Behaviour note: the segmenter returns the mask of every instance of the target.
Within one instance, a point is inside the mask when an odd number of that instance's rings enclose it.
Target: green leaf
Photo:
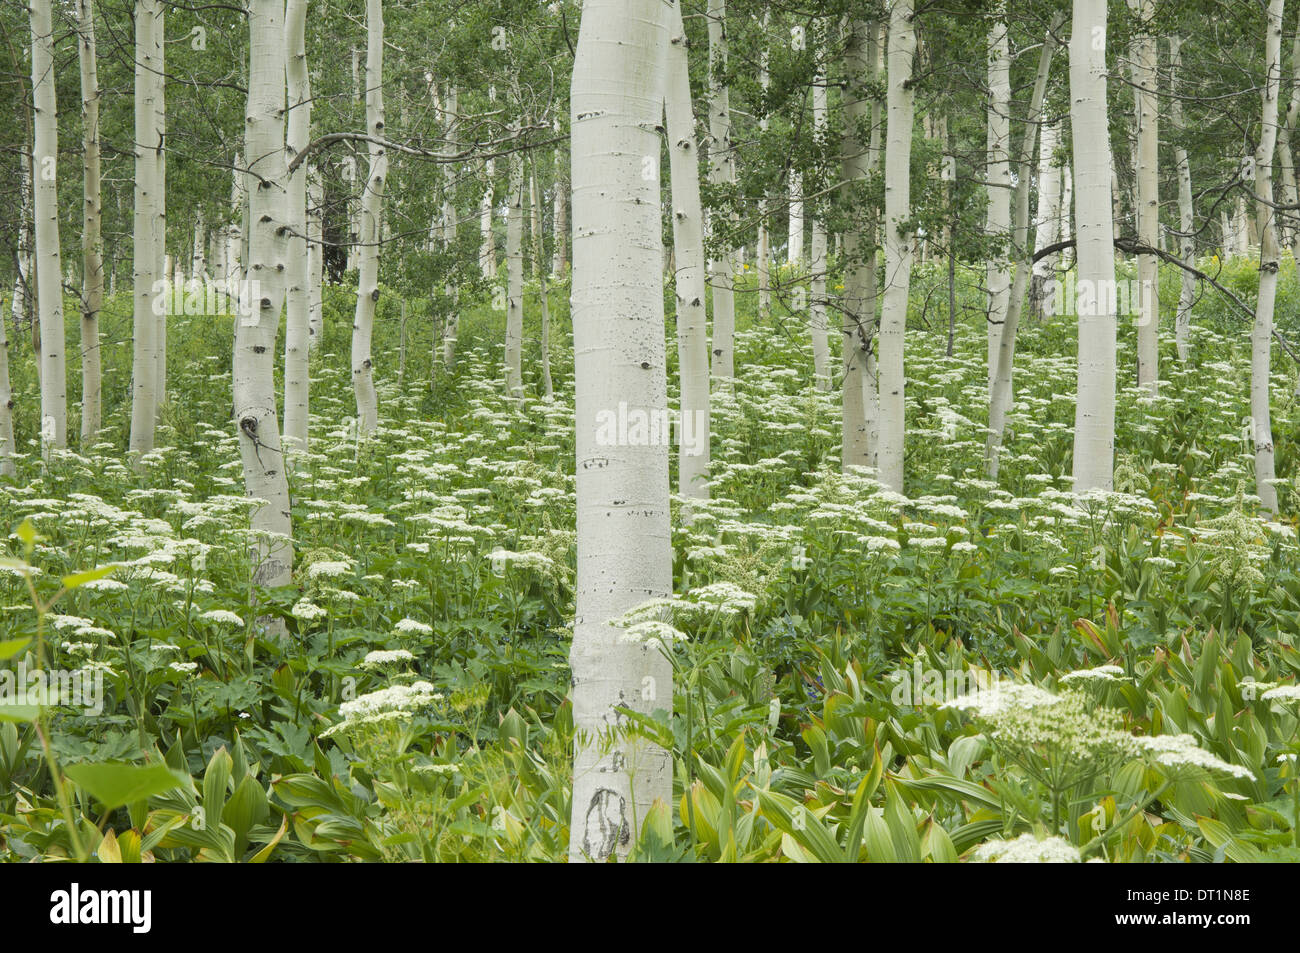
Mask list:
[[[23,544],[27,547],[31,547],[39,537],[29,519],[26,517],[16,530],[15,533]]]
[[[136,765],[123,762],[102,762],[71,765],[66,768],[65,774],[99,801],[108,810],[183,786],[188,780],[163,764]]]
[[[0,641],[0,661],[11,658],[22,652],[27,645],[31,642],[31,638],[20,638],[4,641]]]
[[[0,704],[0,721],[27,722],[35,721],[40,716],[41,706],[21,704]]]
[[[67,589],[74,589],[82,585],[104,578],[113,572],[118,567],[113,563],[63,577],[61,581],[62,586]]]

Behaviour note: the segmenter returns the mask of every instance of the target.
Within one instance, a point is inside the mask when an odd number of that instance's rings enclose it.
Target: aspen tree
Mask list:
[[[152,78],[157,69],[154,35],[157,25],[155,10],[159,0],[137,0],[135,11],[134,153],[133,272],[134,297],[132,387],[132,408],[130,450],[136,457],[154,449],[157,410],[158,350],[158,317],[155,304],[158,263],[155,256],[156,194],[158,187],[156,137],[156,85]]]
[[[532,237],[534,248],[534,273],[539,283],[539,290],[541,317],[541,368],[544,397],[549,400],[554,397],[554,387],[551,370],[550,348],[551,324],[547,275],[547,268],[544,262],[544,242],[541,226],[540,197],[535,171],[529,176],[530,188],[530,201],[532,220]]]
[[[904,345],[913,251],[913,236],[906,225],[911,216],[910,195],[910,165],[914,115],[914,91],[912,85],[912,69],[916,46],[913,0],[891,0],[888,37],[887,98],[888,122],[885,156],[884,254],[885,282],[879,337],[879,422],[878,466],[882,483],[896,492],[903,492],[905,410]]]
[[[373,138],[367,142],[368,168],[361,204],[358,292],[354,317],[351,354],[353,384],[357,407],[358,431],[362,436],[372,434],[378,423],[377,395],[375,390],[371,345],[376,307],[380,294],[378,279],[380,235],[380,220],[387,176],[388,160],[385,147],[375,140],[382,140],[385,135],[383,84],[384,25],[380,0],[366,0],[367,53],[365,71],[367,133]]]
[[[249,253],[247,258],[249,291],[236,318],[232,365],[234,413],[247,497],[265,502],[252,512],[251,527],[254,534],[252,583],[256,586],[278,587],[289,583],[293,561],[290,501],[279,427],[274,382],[275,344],[284,301],[288,229],[285,204],[287,181],[284,134],[286,85],[283,0],[249,0],[249,89],[245,122],[245,152],[248,158]]]
[[[284,443],[287,450],[307,451],[309,435],[310,267],[307,234],[307,186],[309,167],[304,162],[289,174],[286,207],[288,233],[285,349],[284,362]],[[306,146],[310,137],[312,103],[305,42],[307,0],[287,0],[285,17],[286,74],[288,114],[285,161],[291,162]]]
[[[1138,240],[1153,249],[1159,240],[1159,220],[1158,167],[1159,145],[1157,87],[1158,59],[1156,37],[1151,33],[1156,0],[1129,0],[1129,6],[1140,22],[1134,45],[1135,59],[1133,66],[1135,109],[1137,125],[1136,172],[1137,188],[1136,227]],[[1138,261],[1140,300],[1137,334],[1138,384],[1154,392],[1159,384],[1158,326],[1159,321],[1158,274],[1158,257],[1154,254],[1139,254]]]
[[[1061,239],[1061,212],[1063,181],[1063,169],[1055,162],[1055,154],[1060,143],[1061,127],[1059,121],[1044,121],[1041,129],[1037,178],[1038,184],[1038,202],[1036,216],[1035,250],[1045,248]],[[1044,315],[1046,288],[1056,270],[1058,255],[1049,255],[1033,263],[1029,296],[1031,316],[1040,320]]]
[[[506,253],[507,275],[505,341],[504,353],[505,365],[505,389],[507,398],[523,398],[522,366],[523,304],[523,255],[522,243],[523,221],[522,203],[523,197],[523,177],[522,164],[517,154],[511,156],[509,162],[509,182],[507,198],[507,232]]]
[[[689,77],[689,48],[678,3],[673,3],[668,29],[667,78],[664,108],[670,163],[673,246],[676,258],[674,275],[679,372],[679,492],[682,496],[707,499],[709,495],[710,362],[705,301],[706,270],[703,237],[703,222],[699,178],[699,163]],[[691,454],[686,429],[690,425],[700,453]]]
[[[1073,151],[1073,181],[1075,202],[1077,279],[1080,292],[1078,323],[1078,386],[1073,451],[1074,490],[1112,489],[1113,475],[1116,357],[1115,273],[1113,207],[1111,201],[1112,165],[1106,103],[1106,0],[1073,0],[1069,54]]]
[[[625,735],[627,720],[620,707],[643,713],[672,708],[672,666],[657,643],[629,640],[628,632],[609,623],[645,600],[668,597],[672,587],[668,447],[663,439],[626,447],[601,444],[597,418],[621,405],[667,415],[667,383],[663,304],[659,158],[670,3],[663,0],[586,0],[583,7],[571,92],[573,263],[573,311],[576,403],[577,547],[576,611],[571,655],[573,724],[576,732],[569,856],[571,861],[626,856],[655,801],[664,809],[672,799],[672,754],[638,737]]]
[[[32,86],[34,121],[33,162],[33,189],[35,297],[40,334],[41,445],[43,454],[66,448],[66,369],[57,183],[58,134],[54,63],[52,0],[30,0],[30,23],[32,46]]]
[[[1174,147],[1175,166],[1178,182],[1179,232],[1179,256],[1188,267],[1194,265],[1195,251],[1193,193],[1188,150],[1181,140],[1185,127],[1183,109],[1178,80],[1181,69],[1181,38],[1173,35],[1169,40],[1169,59],[1170,81],[1173,91],[1170,103],[1170,120],[1178,138]],[[1180,296],[1175,322],[1176,346],[1180,362],[1185,364],[1189,359],[1189,346],[1191,311],[1195,298],[1195,279],[1191,272],[1184,270],[1181,279]]]
[[[710,183],[722,186],[733,185],[736,181],[734,145],[729,100],[729,88],[725,77],[729,52],[726,25],[726,0],[707,0],[709,55],[708,85]],[[712,374],[714,378],[729,379],[735,377],[734,358],[734,336],[735,322],[734,281],[738,260],[736,251],[728,246],[719,258],[710,261],[713,314],[712,343]]]
[[[1270,0],[1267,10],[1265,57],[1266,78],[1262,94],[1263,100],[1261,137],[1255,156],[1256,219],[1261,243],[1259,290],[1251,339],[1251,414],[1254,445],[1256,492],[1266,513],[1276,517],[1278,509],[1277,490],[1273,483],[1275,475],[1275,450],[1271,426],[1270,383],[1273,324],[1280,260],[1277,212],[1274,208],[1273,173],[1278,126],[1283,0]]]
[[[83,272],[81,333],[82,395],[81,444],[83,451],[93,443],[101,425],[101,365],[98,323],[104,292],[100,155],[99,110],[100,93],[98,85],[93,0],[77,0],[78,49],[81,81],[83,148],[83,229],[82,238]]]
[[[154,89],[154,132],[151,140],[155,150],[155,188],[153,210],[155,221],[153,229],[155,272],[155,281],[166,283],[170,277],[166,241],[166,148],[165,77],[165,4],[159,0],[154,7],[155,24],[152,38],[155,52],[154,67],[146,76]],[[157,327],[155,341],[156,376],[155,383],[155,415],[160,417],[166,397],[167,371],[167,324],[169,295],[165,295],[161,306],[156,308]]]
[[[987,191],[986,234],[1000,245],[987,263],[988,310],[987,329],[989,390],[991,395],[996,371],[998,346],[1006,322],[1011,283],[1010,254],[1006,245],[1011,227],[1010,105],[1011,100],[1009,39],[1006,17],[1006,0],[997,0],[988,40],[988,73],[989,100],[987,118]]]
[[[815,387],[820,391],[828,392],[831,388],[826,289],[826,274],[828,265],[826,228],[822,216],[815,214],[811,221],[810,254],[811,283],[809,302],[809,325],[813,355]],[[817,71],[812,89],[812,108],[814,135],[819,143],[825,140],[828,128],[826,69],[819,50]]]

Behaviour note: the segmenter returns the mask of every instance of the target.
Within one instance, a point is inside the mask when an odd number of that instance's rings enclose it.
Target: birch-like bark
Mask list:
[[[709,499],[710,433],[710,368],[706,305],[706,273],[699,177],[699,162],[689,77],[689,49],[678,3],[673,3],[668,27],[667,82],[664,107],[670,162],[675,294],[680,391],[679,396],[678,459],[679,493],[684,497]]]
[[[724,77],[728,61],[728,37],[726,29],[726,0],[707,0],[709,51],[709,130],[710,182],[715,185],[730,185],[736,182],[736,172],[728,87]],[[712,348],[712,374],[714,378],[729,379],[735,377],[734,352],[735,308],[734,301],[734,279],[737,266],[737,252],[728,246],[719,259],[710,260],[713,313]]]
[[[14,403],[9,372],[7,331],[4,316],[0,312],[0,477],[11,477],[16,475],[16,468],[13,456],[15,451],[13,423],[13,415]]]
[[[1007,315],[1011,284],[1010,252],[1006,245],[1011,228],[1010,104],[1011,99],[1009,42],[1005,0],[998,0],[988,40],[988,71],[989,101],[987,119],[987,189],[986,234],[1001,245],[990,257],[986,271],[988,294],[987,342],[989,392],[991,396],[996,370],[998,346]]]
[[[1283,0],[1269,0],[1265,52],[1266,79],[1263,92],[1262,131],[1256,155],[1255,189],[1257,196],[1256,218],[1261,244],[1260,280],[1251,343],[1251,409],[1254,444],[1256,491],[1264,511],[1275,518],[1278,511],[1277,489],[1273,484],[1275,473],[1275,451],[1271,425],[1270,388],[1272,334],[1280,260],[1277,213],[1274,209],[1273,170],[1278,126]]]
[[[611,446],[600,423],[623,406],[667,417],[667,395],[663,303],[659,161],[668,17],[673,5],[662,0],[585,0],[571,92],[574,265],[572,302],[575,346],[577,539],[576,608],[571,656],[573,720],[576,733],[569,859],[575,861],[626,856],[655,801],[669,809],[674,775],[670,752],[621,732],[629,726],[619,707],[645,713],[673,708],[672,666],[657,644],[632,640],[608,622],[648,599],[667,597],[673,588],[667,440]],[[652,179],[642,178],[643,160],[656,170]]]
[[[32,87],[34,120],[33,165],[34,174],[33,205],[35,240],[36,303],[40,335],[41,445],[43,454],[66,448],[66,370],[57,181],[58,136],[54,62],[54,43],[51,0],[32,0],[29,10],[32,46]]]
[[[206,245],[206,229],[203,212],[201,208],[196,211],[192,253],[190,264],[190,273],[191,279],[202,283],[206,269],[205,249]]]
[[[366,0],[367,50],[365,71],[367,131],[373,139],[367,143],[368,169],[361,205],[361,245],[359,249],[359,277],[351,347],[353,384],[357,407],[358,433],[363,436],[373,433],[378,423],[377,397],[374,384],[371,348],[374,318],[380,294],[378,278],[380,234],[380,222],[388,165],[386,149],[376,141],[385,138],[383,90],[383,65],[384,27],[381,0]]]
[[[1029,241],[1029,191],[1035,144],[1039,137],[1041,113],[1056,47],[1055,36],[1064,19],[1063,14],[1052,18],[1040,50],[1037,72],[1026,116],[1022,143],[1016,158],[1016,183],[1014,189],[1014,221],[1012,233],[1012,250],[1016,256],[1014,276],[1004,323],[999,334],[993,386],[989,404],[989,430],[986,440],[986,473],[996,480],[1007,412],[1011,401],[1016,340],[1031,269],[1032,247]]]
[[[104,281],[101,223],[102,217],[99,122],[100,91],[98,85],[93,0],[77,0],[78,49],[81,79],[83,170],[83,224],[82,243],[83,269],[81,335],[82,394],[81,445],[84,450],[94,443],[101,426],[101,363],[98,322],[103,299]]]
[[[901,494],[904,483],[905,387],[904,346],[913,252],[913,236],[907,223],[911,216],[910,193],[910,166],[914,119],[914,91],[912,85],[912,69],[916,46],[913,0],[893,0],[890,6],[887,60],[887,100],[888,120],[885,160],[884,246],[885,284],[879,339],[879,433],[878,456],[879,479],[886,486]]]
[[[1184,115],[1178,78],[1181,70],[1181,38],[1173,35],[1169,40],[1169,57],[1170,83],[1173,88],[1170,104],[1170,119],[1175,132],[1174,158],[1178,182],[1179,206],[1179,253],[1182,260],[1188,266],[1194,265],[1195,252],[1193,195],[1189,156],[1182,138],[1185,133]],[[1191,272],[1184,270],[1181,277],[1180,297],[1175,323],[1175,334],[1177,351],[1180,362],[1187,363],[1190,355],[1190,333],[1191,311],[1195,298],[1195,279]]]
[[[557,154],[557,172],[554,190],[553,226],[554,230],[554,251],[552,265],[552,273],[559,279],[564,279],[568,271],[568,216],[567,211],[569,184],[560,167],[560,158]]]
[[[32,182],[31,156],[24,150],[19,158],[20,172],[19,188],[20,196],[16,247],[16,272],[12,300],[11,314],[16,333],[21,324],[27,321],[30,310],[34,273],[31,250],[32,212],[31,196]]]
[[[158,276],[155,248],[157,174],[156,125],[156,85],[152,79],[158,68],[154,37],[157,21],[155,10],[158,0],[137,0],[135,15],[135,79],[134,94],[135,168],[133,230],[133,281],[134,293],[132,411],[130,451],[137,456],[154,449],[157,405],[158,339],[158,316],[155,301]]]
[[[523,304],[523,250],[522,246],[523,220],[523,180],[522,163],[516,154],[509,159],[509,190],[507,198],[507,230],[506,253],[507,274],[505,344],[505,391],[508,398],[518,399],[523,397],[522,366]]]
[[[769,214],[769,206],[766,194],[759,199],[757,207],[758,225],[756,248],[756,269],[759,300],[758,315],[761,322],[766,326],[771,312],[770,262],[771,258]],[[762,48],[760,56],[760,85],[765,100],[770,87],[769,54],[766,37],[770,13],[764,9],[762,20]],[[760,122],[760,133],[765,137],[770,124],[765,110]]]
[[[289,584],[293,560],[289,494],[280,434],[274,383],[275,344],[285,296],[285,277],[288,242],[285,198],[287,183],[284,134],[286,85],[283,0],[249,0],[250,49],[249,88],[245,122],[245,149],[249,165],[249,299],[241,303],[242,313],[236,318],[232,366],[234,411],[247,497],[266,501],[252,513],[251,528],[256,538],[251,549],[253,586],[276,587]]]
[[[1043,122],[1040,137],[1038,172],[1038,202],[1036,220],[1035,250],[1045,248],[1061,239],[1061,214],[1063,179],[1063,170],[1055,161],[1055,153],[1060,144],[1061,127],[1059,121]],[[1030,314],[1036,320],[1041,320],[1044,316],[1047,285],[1056,271],[1058,255],[1051,255],[1034,262],[1030,287]]]
[[[307,238],[307,184],[309,167],[305,162],[289,175],[286,203],[286,214],[289,230],[288,241],[284,375],[284,444],[289,453],[308,451],[309,427],[310,266]],[[288,114],[285,161],[291,162],[306,146],[310,138],[312,100],[306,53],[305,30],[308,0],[287,0],[285,16],[286,77]]]
[[[1300,32],[1298,32],[1292,45],[1292,86],[1285,118],[1278,131],[1279,165],[1283,186],[1282,204],[1290,206],[1291,210],[1282,215],[1280,220],[1282,244],[1292,247],[1294,257],[1300,262],[1300,212],[1294,208],[1300,201],[1292,143],[1295,139],[1295,132],[1300,114]]]
[[[1155,14],[1155,0],[1129,0],[1129,7],[1140,20],[1139,31],[1134,45],[1136,55],[1133,68],[1137,142],[1136,184],[1137,188],[1136,231],[1140,241],[1150,247],[1155,248],[1159,239],[1159,217],[1158,166],[1159,146],[1157,84],[1157,41],[1152,29],[1152,19]],[[1159,323],[1158,274],[1158,257],[1153,254],[1142,254],[1137,257],[1140,295],[1137,341],[1138,384],[1154,392],[1159,388],[1158,327]]]
[[[826,225],[820,215],[814,215],[811,224],[811,284],[809,304],[809,323],[814,365],[814,379],[816,390],[829,393],[831,386],[826,287],[826,274],[828,265]],[[818,60],[819,64],[812,91],[812,107],[814,135],[818,142],[824,141],[828,127],[826,70],[822,59],[823,51],[819,50]]]
[[[804,251],[805,210],[802,192],[802,177],[800,171],[792,170],[789,179],[789,206],[787,259],[790,264],[796,264],[803,261]]]
[[[489,158],[485,164],[485,190],[480,203],[480,266],[483,276],[489,280],[495,280],[497,273],[495,242],[492,228],[494,205],[494,197],[495,161]]]
[[[154,211],[155,223],[153,232],[156,280],[167,282],[170,273],[166,244],[166,189],[165,36],[165,4],[159,1],[155,7],[155,24],[153,36],[156,70],[149,73],[149,80],[154,85],[155,130],[153,141],[156,150]],[[167,330],[168,308],[165,303],[157,310],[156,353],[157,369],[155,387],[156,404],[155,415],[160,418],[166,398],[167,374]],[[171,300],[169,295],[164,297],[164,302]]]
[[[323,339],[323,280],[324,262],[323,227],[321,207],[323,203],[323,192],[318,170],[312,165],[307,172],[307,202],[308,275],[309,285],[308,299],[309,317],[309,350],[316,350]]]
[[[841,467],[873,467],[877,463],[870,430],[875,414],[870,401],[875,392],[872,379],[871,351],[876,319],[876,292],[874,211],[854,200],[854,193],[872,170],[875,150],[862,142],[862,129],[869,124],[873,141],[876,135],[876,118],[867,91],[869,81],[879,79],[876,26],[854,18],[848,23],[843,56],[845,83],[843,94],[844,129],[841,142],[843,193],[846,204],[855,211],[844,234],[844,292],[842,300],[842,428]]]
[[[1106,0],[1073,0],[1072,33],[1069,48],[1076,233],[1077,281],[1082,296],[1078,303],[1078,387],[1073,452],[1074,491],[1113,488],[1113,472],[1116,363],[1115,267],[1111,195],[1112,163],[1107,115],[1105,46],[1107,23]]]
[[[544,242],[541,224],[540,196],[535,173],[530,176],[530,201],[532,220],[532,237],[534,248],[534,271],[539,283],[540,308],[541,312],[541,368],[544,397],[549,401],[555,395],[551,370],[550,349],[551,325],[547,271],[547,266],[544,260]]]

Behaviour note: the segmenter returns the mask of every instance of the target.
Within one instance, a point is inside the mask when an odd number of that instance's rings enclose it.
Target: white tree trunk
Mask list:
[[[83,451],[90,447],[101,427],[101,365],[98,320],[102,306],[104,283],[101,227],[102,213],[99,131],[99,108],[100,96],[97,74],[93,0],[77,0],[78,47],[81,79],[83,145],[83,277],[81,333],[82,394],[81,443]]]
[[[307,452],[309,433],[310,270],[307,237],[307,184],[309,168],[305,162],[290,174],[286,199],[286,214],[289,230],[288,241],[284,375],[284,444],[287,451]],[[288,119],[286,145],[286,161],[290,162],[309,144],[312,104],[305,43],[307,0],[288,0],[285,15],[285,36]]]
[[[756,268],[759,300],[758,315],[760,321],[766,326],[771,312],[770,264],[771,260],[769,206],[766,194],[757,203],[758,226],[756,248]],[[765,10],[762,19],[762,48],[760,56],[760,86],[765,99],[770,88],[769,55],[766,36],[770,13]],[[769,129],[769,120],[765,112],[760,121],[760,132],[764,137]]]
[[[30,21],[32,44],[32,84],[34,123],[33,169],[34,173],[33,203],[35,230],[36,303],[40,330],[41,445],[43,453],[66,447],[66,370],[57,182],[58,133],[54,62],[54,42],[51,0],[31,0]]]
[[[1061,131],[1059,122],[1052,121],[1043,123],[1041,131],[1038,173],[1038,203],[1036,218],[1035,250],[1045,248],[1061,239],[1061,217],[1063,170],[1053,159],[1060,142]],[[1030,290],[1030,314],[1036,319],[1043,318],[1047,283],[1051,280],[1057,266],[1059,255],[1051,255],[1034,262]]]
[[[554,387],[551,370],[550,348],[551,326],[547,272],[548,268],[544,260],[544,242],[541,224],[541,197],[534,172],[530,177],[530,202],[532,218],[532,236],[534,247],[534,268],[539,284],[539,290],[541,317],[541,370],[544,396],[548,401],[554,397]]]
[[[523,262],[522,251],[523,213],[522,209],[523,189],[522,163],[516,154],[509,159],[509,189],[507,197],[507,237],[506,246],[507,282],[504,360],[505,368],[505,391],[508,398],[523,398],[522,366],[523,302]]]
[[[1130,7],[1141,22],[1135,43],[1136,59],[1133,67],[1135,104],[1137,127],[1137,192],[1136,229],[1139,242],[1154,248],[1159,240],[1159,222],[1158,163],[1159,147],[1157,81],[1157,44],[1151,23],[1155,13],[1155,0],[1129,0]],[[1155,254],[1142,254],[1137,257],[1140,295],[1137,342],[1138,384],[1154,392],[1159,388],[1158,326],[1159,322],[1158,259]]]
[[[153,77],[158,68],[154,38],[157,22],[155,11],[158,0],[137,0],[135,16],[135,174],[133,228],[133,281],[134,293],[132,411],[130,451],[137,456],[154,449],[157,405],[158,340],[158,317],[156,303],[158,275],[155,255],[156,195],[158,187],[156,138],[156,86]]]
[[[1049,26],[1040,50],[1037,73],[1026,116],[1022,144],[1016,158],[1016,183],[1014,189],[1014,220],[1012,236],[1012,249],[1016,257],[1014,277],[1004,323],[999,334],[993,386],[989,404],[989,430],[986,442],[986,471],[991,479],[997,478],[1006,416],[1011,400],[1016,340],[1031,268],[1032,246],[1029,241],[1029,191],[1035,144],[1038,139],[1041,112],[1056,46],[1055,36],[1064,19],[1063,15],[1056,15]]]
[[[319,347],[323,338],[323,282],[324,260],[322,212],[323,193],[318,170],[313,166],[308,170],[307,185],[308,208],[307,213],[308,261],[309,349],[314,350]]]
[[[351,351],[353,384],[357,407],[358,433],[364,436],[373,433],[378,423],[377,397],[374,384],[371,344],[376,307],[380,294],[378,278],[379,260],[380,224],[388,163],[386,149],[376,141],[367,142],[369,164],[361,206],[358,290],[355,309]],[[384,28],[381,0],[366,0],[367,52],[365,72],[367,133],[380,140],[385,137],[383,93],[383,68]]]
[[[802,176],[798,170],[790,172],[789,187],[789,212],[787,261],[793,265],[804,259],[804,230],[805,224],[804,203],[802,193]]]
[[[1256,492],[1266,513],[1275,517],[1278,510],[1277,490],[1272,482],[1275,476],[1275,450],[1271,428],[1270,383],[1273,322],[1280,262],[1277,213],[1273,208],[1273,167],[1278,126],[1278,102],[1280,82],[1283,0],[1269,0],[1265,52],[1266,80],[1263,92],[1262,133],[1256,156],[1257,221],[1261,244],[1260,280],[1251,345],[1252,354],[1251,407],[1254,442]]]
[[[156,69],[147,75],[154,88],[155,130],[152,140],[156,150],[154,210],[155,223],[153,232],[156,280],[167,282],[170,270],[167,263],[166,238],[166,154],[165,149],[166,125],[165,102],[165,4],[159,1],[155,6],[155,23],[153,35]],[[167,330],[168,308],[165,304],[157,312],[156,351],[155,416],[160,417],[166,398],[167,374]]]
[[[998,345],[1005,325],[1010,294],[1011,275],[1008,242],[1011,223],[1010,108],[1011,99],[1009,42],[1006,15],[1006,0],[998,0],[988,40],[988,73],[989,99],[987,125],[987,187],[986,234],[993,240],[1004,243],[987,264],[988,311],[987,328],[989,390],[991,395],[996,370]]]
[[[1195,252],[1193,196],[1189,157],[1186,147],[1179,142],[1174,149],[1174,153],[1179,192],[1179,254],[1184,263],[1191,267],[1194,263]],[[1176,346],[1180,362],[1187,363],[1190,355],[1190,333],[1191,311],[1195,298],[1195,278],[1189,271],[1182,271],[1180,296],[1175,325]],[[1181,139],[1184,129],[1184,118],[1178,78],[1181,67],[1181,37],[1173,36],[1169,39],[1170,51],[1169,58],[1170,82],[1173,92],[1170,102],[1170,117],[1176,136]]]
[[[19,157],[20,173],[19,190],[20,194],[16,257],[17,272],[15,278],[11,312],[16,331],[25,320],[29,312],[34,274],[31,251],[32,206],[31,202],[32,180],[31,157],[25,150]]]
[[[736,173],[728,88],[723,76],[728,60],[728,37],[726,29],[726,0],[707,0],[709,51],[709,94],[710,182],[715,185],[735,184]],[[737,252],[729,247],[718,260],[710,260],[713,314],[712,345],[712,374],[714,378],[729,379],[735,377],[734,354],[735,310],[734,299],[734,279],[737,268]]]
[[[843,95],[844,129],[841,146],[845,201],[856,211],[844,236],[844,293],[842,297],[842,431],[841,466],[875,467],[875,449],[870,430],[876,415],[870,404],[875,393],[871,350],[876,320],[876,292],[874,211],[855,201],[852,190],[867,178],[874,164],[874,150],[860,140],[860,128],[874,117],[868,95],[869,84],[879,79],[876,26],[854,18],[848,22],[843,58],[846,81]]]
[[[689,77],[689,53],[679,5],[674,2],[670,16],[665,116],[670,162],[676,317],[679,367],[679,493],[685,497],[709,499],[710,433],[710,367],[705,294],[706,273],[699,177],[699,163]]]
[[[480,202],[480,232],[481,236],[480,253],[480,266],[483,276],[490,280],[495,280],[497,273],[495,242],[492,226],[493,222],[494,204],[493,198],[495,171],[495,163],[493,159],[487,159],[485,166],[485,191]]]
[[[247,497],[267,501],[252,513],[251,528],[258,537],[253,548],[253,585],[275,587],[289,584],[292,566],[290,501],[281,442],[274,384],[275,343],[285,295],[285,274],[288,243],[285,198],[287,179],[284,142],[286,86],[283,0],[249,0],[250,67],[244,143],[250,170],[248,271],[252,300],[243,303],[245,311],[236,318],[232,367],[234,411]]]
[[[1283,181],[1283,204],[1290,205],[1292,209],[1283,215],[1281,221],[1283,228],[1282,242],[1292,248],[1294,258],[1300,262],[1300,211],[1293,208],[1300,201],[1300,189],[1297,185],[1297,177],[1292,147],[1300,113],[1300,33],[1298,33],[1292,44],[1292,87],[1285,118],[1278,132],[1279,163]]]
[[[828,266],[826,225],[819,214],[811,222],[811,284],[809,304],[809,323],[813,355],[815,388],[827,393],[831,387],[826,288],[826,274]],[[823,141],[827,133],[828,123],[827,100],[827,80],[825,66],[820,65],[814,80],[812,99],[814,134],[817,141]]]
[[[1113,473],[1116,360],[1115,267],[1111,195],[1112,163],[1107,115],[1105,45],[1107,22],[1106,0],[1073,0],[1072,32],[1069,50],[1075,198],[1077,281],[1082,294],[1091,293],[1091,301],[1078,302],[1078,379],[1073,458],[1074,491],[1112,488]]]
[[[903,492],[904,468],[905,396],[904,343],[913,252],[913,235],[906,224],[911,216],[910,193],[910,165],[914,118],[914,91],[912,87],[912,66],[916,47],[913,0],[892,0],[888,38],[888,125],[885,158],[884,256],[885,284],[879,339],[879,437],[878,454],[879,480],[894,491]]]
[[[608,622],[648,599],[667,597],[672,586],[667,440],[648,441],[632,446],[611,446],[601,440],[600,419],[624,406],[667,417],[667,400],[662,283],[661,212],[658,175],[669,4],[659,0],[585,0],[571,92],[574,251],[573,302],[575,353],[578,556],[574,632],[571,655],[573,720],[576,731],[570,850],[570,861],[626,856],[654,802],[671,802],[673,773],[671,754],[643,740],[616,734],[627,723],[617,707],[647,713],[673,707],[672,666],[655,644],[628,641]],[[642,178],[643,156],[656,168],[653,179]]]
[[[569,185],[560,168],[560,158],[557,154],[557,172],[554,190],[553,226],[554,230],[554,252],[552,264],[552,272],[557,278],[564,279],[568,270],[568,227],[567,204]]]

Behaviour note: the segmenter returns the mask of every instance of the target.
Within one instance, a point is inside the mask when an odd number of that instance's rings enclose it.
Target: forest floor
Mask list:
[[[1121,385],[1117,402],[1116,493],[1077,497],[1068,492],[1074,409],[1073,322],[1060,317],[1024,326],[1000,480],[984,479],[987,368],[982,318],[961,319],[948,357],[942,269],[920,269],[908,342],[906,495],[839,471],[839,397],[812,389],[810,351],[797,315],[756,329],[752,294],[743,293],[735,388],[714,390],[712,501],[674,509],[675,644],[672,716],[636,720],[628,728],[675,751],[675,803],[645,819],[634,856],[654,860],[1300,860],[1300,580],[1294,519],[1257,519],[1248,432],[1248,329],[1209,298],[1198,308],[1189,364],[1162,338],[1160,395]],[[560,860],[567,854],[572,723],[566,697],[574,576],[574,427],[566,284],[554,286],[556,396],[541,400],[532,301],[522,404],[502,399],[499,315],[485,305],[464,319],[455,373],[431,368],[431,329],[412,303],[404,378],[398,379],[396,301],[377,320],[381,431],[358,443],[347,360],[350,294],[329,288],[326,339],[313,358],[311,451],[292,461],[295,584],[269,593],[259,613],[283,618],[289,637],[270,639],[249,607],[248,514],[230,411],[229,317],[174,317],[169,395],[158,449],[139,473],[124,464],[130,302],[119,295],[105,310],[105,442],[41,465],[32,446],[16,483],[0,483],[0,514],[13,564],[0,565],[0,656],[10,668],[39,645],[47,668],[93,674],[103,695],[52,714],[48,758],[30,721],[0,714],[0,859],[95,855],[101,859]],[[1295,367],[1277,360],[1273,420],[1283,513],[1297,513]],[[33,434],[34,381],[18,374],[19,432]],[[44,613],[63,576],[112,563],[113,572],[72,586]],[[115,773],[112,762],[166,761],[167,776]],[[1121,326],[1120,376],[1132,376],[1134,330]],[[56,798],[50,763],[66,771],[68,804]],[[1289,262],[1278,313],[1298,296]],[[963,274],[962,302],[978,302],[973,277]]]

